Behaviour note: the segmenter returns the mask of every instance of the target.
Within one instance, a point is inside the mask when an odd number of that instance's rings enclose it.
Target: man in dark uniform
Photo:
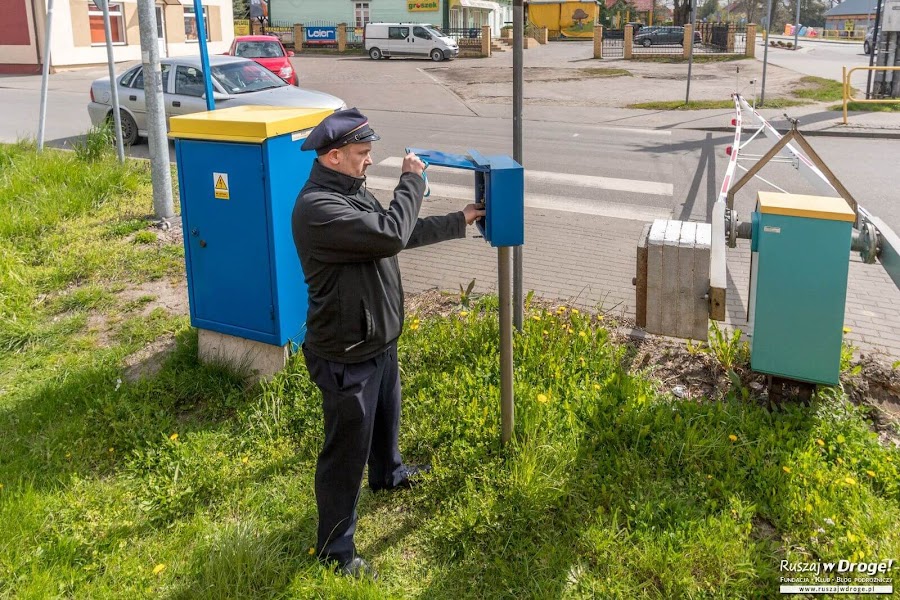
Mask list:
[[[339,572],[353,576],[376,575],[373,569],[357,554],[353,539],[357,518],[356,509],[364,467],[367,463],[369,484],[373,491],[411,487],[420,473],[430,471],[430,465],[404,465],[398,447],[401,394],[396,343],[403,326],[403,295],[397,255],[402,250],[466,236],[466,226],[485,214],[482,208],[473,204],[444,216],[418,218],[425,190],[424,163],[411,152],[404,157],[401,177],[389,207],[385,209],[365,187],[365,171],[371,163],[372,142],[379,139],[359,110],[347,109],[328,116],[311,133],[301,148],[316,151],[318,156],[293,211],[292,224],[294,240],[308,287],[309,305],[304,352],[309,373],[323,394],[325,441],[317,462],[315,489],[319,519],[316,550],[321,561],[335,564]]]

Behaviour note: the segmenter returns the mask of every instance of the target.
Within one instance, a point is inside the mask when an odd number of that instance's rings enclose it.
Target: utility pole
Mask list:
[[[687,80],[686,89],[686,96],[685,105],[689,104],[691,79],[692,75],[692,70],[694,50],[694,40],[696,23],[695,22],[695,16],[696,0],[691,1],[690,17],[691,31],[688,43],[690,44],[689,59]]]
[[[51,59],[51,34],[54,10],[54,0],[48,0],[48,7],[46,25],[44,53],[44,59],[42,67],[42,74],[39,116],[38,139],[38,152],[42,151],[44,142],[48,87],[49,70]]]
[[[524,9],[523,0],[513,0],[513,67],[514,71],[513,86],[513,159],[523,166],[523,86]],[[523,327],[523,246],[515,246],[513,250],[513,319],[516,329],[521,331]]]
[[[124,147],[121,128],[121,120],[117,81],[115,75],[114,54],[112,44],[111,26],[110,22],[108,0],[95,0],[102,7],[103,15],[107,56],[110,81],[111,97],[113,109],[113,118],[118,159],[120,164],[124,164]]]
[[[800,25],[800,0],[795,0],[796,4],[795,22],[794,35],[794,44],[793,49],[795,52],[798,48],[798,41]]]
[[[764,54],[763,67],[759,105],[761,106],[764,104],[767,66],[767,60],[769,45],[769,41],[771,30],[773,0],[768,0],[768,13],[766,25],[766,32]]]
[[[154,212],[156,218],[167,223],[174,215],[168,143],[162,86],[154,0],[138,0],[138,15],[145,98],[147,113],[147,125],[150,154]],[[203,20],[203,13],[198,13],[197,20]],[[174,78],[175,73],[169,75]]]

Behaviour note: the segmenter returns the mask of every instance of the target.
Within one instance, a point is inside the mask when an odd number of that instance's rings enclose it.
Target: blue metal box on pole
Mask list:
[[[333,110],[243,106],[171,118],[170,134],[175,140],[191,321],[195,327],[277,346],[303,342],[307,310],[307,290],[292,236],[291,219],[294,203],[309,174],[316,154],[300,150],[304,139]]]
[[[839,382],[840,363],[852,227],[856,215],[844,199],[777,193],[759,192],[757,212],[752,213],[751,282],[749,319],[752,329],[751,367],[754,371],[804,382],[833,385]]]
[[[450,154],[434,150],[408,148],[429,165],[448,167],[474,171],[475,175],[474,201],[485,204],[486,215],[475,224],[492,247],[520,246],[524,244],[524,168],[509,156],[501,155],[486,157],[474,150],[469,150],[467,155]]]

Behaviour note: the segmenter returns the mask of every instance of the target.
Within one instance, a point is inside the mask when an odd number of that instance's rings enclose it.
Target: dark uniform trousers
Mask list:
[[[319,518],[316,549],[320,559],[334,559],[344,562],[355,556],[354,536],[357,519],[356,509],[365,465],[369,466],[369,484],[374,489],[391,488],[399,484],[406,474],[398,447],[398,435],[401,405],[401,393],[396,340],[381,354],[364,362],[347,364],[326,360],[303,348],[309,373],[322,392],[325,436],[324,445],[318,459],[315,478],[315,492]]]

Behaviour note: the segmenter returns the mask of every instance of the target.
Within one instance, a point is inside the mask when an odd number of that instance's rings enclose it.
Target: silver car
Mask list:
[[[342,110],[346,105],[340,98],[324,93],[291,86],[256,62],[243,58],[219,55],[210,56],[213,92],[217,108],[245,105],[261,105]],[[205,84],[199,56],[161,59],[162,86],[164,93],[164,103],[168,126],[168,117],[206,111]],[[123,138],[125,144],[131,145],[147,134],[143,68],[139,65],[131,68],[117,78]],[[94,81],[91,86],[88,110],[93,125],[99,125],[111,119],[112,107],[109,76]]]

